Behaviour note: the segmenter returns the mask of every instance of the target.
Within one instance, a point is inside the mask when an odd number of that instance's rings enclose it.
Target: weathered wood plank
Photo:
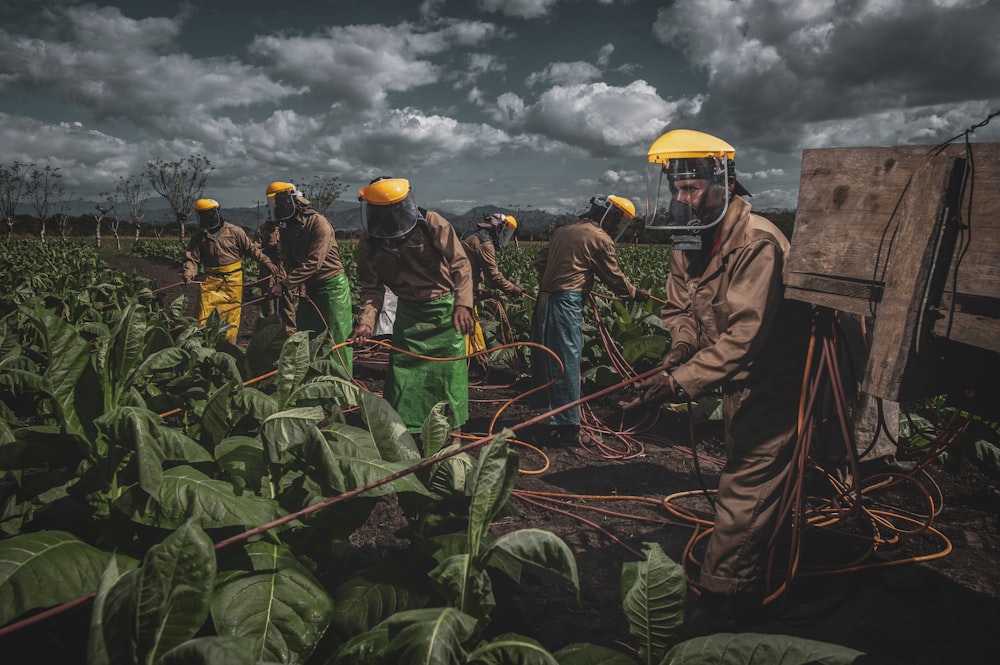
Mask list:
[[[921,369],[917,351],[919,340],[926,338],[931,322],[924,314],[927,310],[928,287],[935,279],[934,257],[939,245],[948,211],[957,204],[961,190],[961,169],[964,161],[946,156],[926,158],[914,171],[906,195],[902,197],[898,211],[898,236],[906,242],[896,242],[887,256],[887,271],[883,296],[875,312],[875,324],[869,362],[861,388],[867,393],[895,401],[903,401],[922,396]]]

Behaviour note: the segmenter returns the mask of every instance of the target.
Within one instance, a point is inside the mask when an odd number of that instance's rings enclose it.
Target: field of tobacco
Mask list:
[[[457,439],[445,408],[430,414],[417,443],[379,394],[384,350],[360,351],[354,378],[329,361],[327,341],[294,334],[247,306],[238,345],[228,344],[221,320],[194,321],[193,292],[176,286],[176,268],[146,257],[115,261],[118,271],[85,245],[14,240],[0,248],[0,653],[77,663],[670,663],[765,663],[939,662],[945,635],[968,663],[988,653],[988,630],[1000,617],[996,491],[988,471],[989,437],[974,437],[973,454],[951,454],[952,472],[940,465],[926,471],[937,487],[935,529],[954,551],[940,558],[941,538],[900,538],[876,554],[887,564],[832,578],[806,575],[762,617],[759,632],[676,641],[687,595],[685,554],[694,529],[685,514],[704,516],[710,505],[694,495],[678,515],[665,508],[664,496],[711,483],[723,455],[713,401],[698,405],[701,465],[692,466],[687,414],[667,412],[655,422],[625,422],[615,410],[616,395],[594,401],[585,411],[588,425],[607,432],[604,449],[541,449],[508,429],[539,415],[519,399],[526,389],[526,355],[516,344],[527,340],[531,301],[484,303],[480,313],[495,363],[509,369],[471,382],[472,419]],[[655,364],[669,344],[653,301],[640,307],[598,295],[590,305],[583,364],[585,392],[595,393]],[[668,266],[663,249],[623,247],[619,257],[628,275],[660,297]],[[530,246],[503,254],[504,273],[533,293]],[[913,491],[901,490],[886,500],[894,510],[909,509]],[[819,538],[809,548],[829,554],[834,548]],[[345,264],[352,275],[353,248],[345,243]],[[927,431],[939,424],[927,414]]]

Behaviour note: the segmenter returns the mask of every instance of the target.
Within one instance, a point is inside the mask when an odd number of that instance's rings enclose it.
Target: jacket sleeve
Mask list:
[[[250,239],[250,238],[242,228],[236,227],[239,237],[239,250],[242,255],[248,255],[255,259],[260,265],[264,266],[273,265],[272,260],[263,253],[259,244]]]
[[[461,244],[457,234],[451,224],[442,218],[442,223],[430,225],[433,241],[440,251],[448,267],[455,290],[455,305],[467,307],[471,309],[474,305],[473,283],[471,265],[467,255]]]
[[[201,261],[199,241],[200,239],[200,234],[196,232],[190,239],[185,253],[185,257],[182,270],[182,276],[194,279],[198,272],[199,265]]]
[[[626,278],[617,261],[614,242],[608,238],[597,243],[594,249],[593,262],[595,273],[613,292],[620,296],[631,298],[635,295],[636,287]]]
[[[377,317],[383,303],[385,287],[381,280],[375,267],[375,258],[368,240],[363,239],[357,245],[357,260],[358,282],[360,293],[360,300],[358,316],[358,325],[367,325],[374,330]]]
[[[532,264],[536,271],[540,283],[548,264],[549,246],[547,243],[541,247],[536,254],[532,262]]]
[[[517,287],[507,279],[497,265],[495,248],[493,242],[485,242],[480,244],[480,259],[485,277],[486,281],[492,286],[508,293],[515,291]]]
[[[673,371],[673,377],[693,399],[698,399],[736,374],[751,362],[766,338],[778,312],[783,298],[782,270],[783,266],[783,255],[775,243],[768,240],[758,240],[746,246],[733,260],[732,274],[724,302],[713,303],[716,317],[722,312],[729,312],[720,326],[725,325],[715,343],[699,350],[685,363]]]
[[[661,311],[661,317],[665,327],[670,333],[672,348],[680,344],[686,344],[691,350],[698,349],[698,325],[694,316],[690,296],[686,284],[686,275],[676,268],[678,263],[677,259],[672,259],[666,286],[666,302]]]
[[[334,228],[324,219],[317,220],[314,218],[298,232],[303,233],[309,233],[311,237],[309,248],[301,263],[282,280],[287,287],[294,287],[306,282],[319,271],[334,242]]]

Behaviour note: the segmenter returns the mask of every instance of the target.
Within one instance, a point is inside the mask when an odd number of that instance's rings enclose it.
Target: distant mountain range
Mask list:
[[[549,229],[576,218],[576,215],[566,214],[558,215],[539,210],[516,210],[491,206],[478,206],[463,212],[435,209],[452,223],[460,233],[464,234],[486,215],[497,213],[513,214],[517,220],[521,234],[532,234]],[[335,202],[325,211],[338,230],[347,232],[360,230],[360,210],[357,203]],[[252,230],[265,221],[267,212],[265,207],[225,207],[221,208],[225,218],[230,222]],[[168,208],[151,201],[144,217],[147,224],[174,224],[173,214]],[[70,214],[75,217],[91,215],[94,211],[94,201],[73,200],[69,206]],[[196,220],[193,214],[188,220],[188,224],[195,224]],[[119,211],[122,221],[127,221],[127,215]],[[22,214],[32,214],[26,210],[20,210]]]

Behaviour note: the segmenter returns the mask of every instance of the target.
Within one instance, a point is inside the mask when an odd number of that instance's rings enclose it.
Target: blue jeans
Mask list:
[[[580,399],[580,368],[579,361],[582,351],[583,293],[576,291],[561,291],[540,295],[532,323],[532,341],[545,346],[552,350],[562,363],[562,374],[557,360],[543,350],[531,348],[532,376],[534,386],[540,386],[559,376],[546,392],[547,402],[541,404],[551,410]],[[550,425],[578,425],[580,421],[580,410],[578,405],[550,417]]]

